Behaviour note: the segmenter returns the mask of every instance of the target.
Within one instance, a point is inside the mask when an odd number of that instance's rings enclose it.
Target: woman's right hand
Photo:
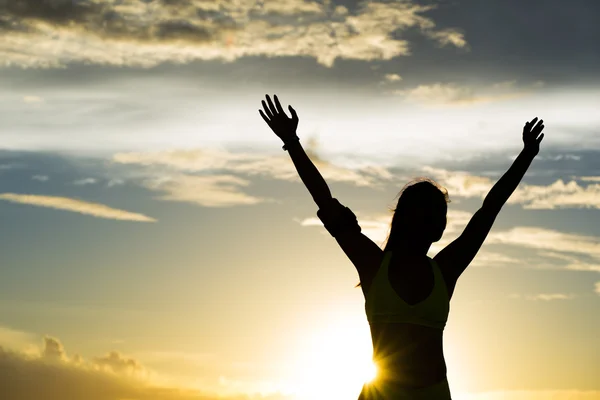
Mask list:
[[[274,95],[275,106],[268,95],[266,95],[266,103],[263,99],[262,103],[264,110],[259,110],[259,112],[265,121],[277,136],[285,143],[287,143],[291,140],[296,138],[296,131],[299,121],[299,119],[294,109],[290,106],[288,106],[290,112],[292,116],[291,118],[288,117],[282,107],[276,95]]]

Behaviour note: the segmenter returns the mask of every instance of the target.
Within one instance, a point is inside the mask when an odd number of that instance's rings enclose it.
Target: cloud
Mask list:
[[[582,177],[577,178],[583,181],[587,181],[600,182],[600,176],[586,176]]]
[[[382,247],[388,235],[393,213],[388,215],[382,214],[370,217],[363,218],[360,212],[355,212],[360,225],[362,229],[361,232]],[[470,220],[473,214],[469,212],[458,210],[448,210],[447,217],[447,226],[442,240],[432,244],[430,251],[436,253],[440,251],[447,245],[460,235]],[[504,266],[507,264],[519,264],[523,261],[503,254],[490,251],[483,247],[472,262],[470,266],[481,267],[493,267]],[[323,226],[322,222],[316,217],[301,219],[294,219],[302,226],[317,226],[322,227],[321,234],[330,235]]]
[[[538,301],[540,300],[544,301],[561,300],[568,300],[577,297],[573,294],[568,294],[558,293],[546,294],[526,295],[522,295],[513,293],[509,295],[509,298],[518,299],[523,299],[533,301]]]
[[[561,179],[547,186],[540,186],[523,184],[516,190],[508,201],[508,203],[521,203],[525,209],[547,209],[570,208],[591,208],[600,209],[600,184],[590,184],[585,187],[580,186],[577,182],[573,181],[566,183]]]
[[[103,400],[128,399],[149,400],[248,400],[248,395],[219,396],[215,394],[179,387],[165,387],[156,383],[159,378],[153,373],[139,374],[143,370],[150,372],[138,361],[113,351],[106,355],[89,361],[78,355],[68,358],[64,347],[58,339],[45,337],[43,349],[37,355],[8,350],[0,346],[0,383],[3,398],[14,400],[40,399],[55,400],[70,399]],[[289,397],[274,393],[270,395],[253,395],[255,400],[283,400]]]
[[[148,180],[145,182],[145,186],[150,189],[168,193],[158,199],[171,201],[186,202],[208,207],[229,207],[239,205],[251,205],[272,200],[251,196],[241,191],[241,188],[249,185],[249,181],[241,178],[229,175],[197,176],[180,174],[176,176],[162,179]]]
[[[550,250],[556,252],[574,253],[596,258],[600,261],[600,244],[597,237],[561,232],[556,230],[536,227],[519,226],[508,230],[500,232],[490,232],[486,239],[486,243],[508,244],[529,247],[544,250]]]
[[[530,185],[521,183],[508,200],[506,204],[522,204],[524,209],[549,209],[572,208],[591,208],[600,209],[600,184],[589,184],[585,186],[581,186],[574,180],[567,183],[560,179],[549,185]],[[470,198],[474,197],[484,199],[495,183],[490,178],[478,176],[462,171],[451,171],[425,166],[421,170],[440,179],[440,183],[448,189],[450,197],[454,196]]]
[[[114,163],[137,165],[152,167],[160,166],[187,172],[213,172],[224,171],[251,176],[264,176],[274,179],[300,182],[296,168],[287,154],[282,156],[276,156],[252,153],[236,153],[212,149],[193,149],[191,150],[178,150],[159,152],[140,152],[119,153],[115,154],[112,159]],[[357,186],[379,186],[382,182],[392,180],[393,176],[387,168],[373,165],[360,166],[355,169],[341,167],[324,160],[317,155],[312,147],[317,146],[309,141],[305,150],[313,162],[325,179],[332,181],[351,183]]]
[[[115,178],[111,179],[110,179],[107,184],[108,187],[112,187],[122,185],[126,182],[125,181],[121,179]]]
[[[193,203],[207,207],[225,207],[239,205],[248,205],[275,201],[267,198],[261,198],[247,194],[243,189],[250,185],[250,181],[235,175],[264,176],[273,179],[297,182],[301,182],[294,165],[287,155],[280,156],[246,153],[234,153],[226,151],[209,149],[196,149],[141,153],[137,152],[118,153],[113,156],[112,161],[119,164],[138,165],[146,168],[146,174],[154,177],[145,180],[143,184],[146,188],[167,193],[159,199]],[[381,187],[382,183],[394,179],[388,168],[372,165],[365,165],[352,169],[338,166],[321,159],[314,151],[315,143],[309,140],[306,151],[325,179],[331,182],[345,182],[356,186]],[[177,171],[171,176],[165,171],[173,170]]]
[[[6,193],[0,194],[0,200],[5,200],[10,202],[51,208],[80,213],[100,218],[145,222],[157,222],[153,218],[140,214],[112,208],[102,204],[87,202],[82,200],[63,197]]]
[[[222,0],[170,0],[149,2],[142,0],[127,0],[119,2],[96,0],[81,1],[59,0],[18,0],[0,2],[0,57],[6,65],[15,65],[27,67],[60,67],[72,62],[149,67],[165,62],[185,63],[195,60],[220,60],[229,61],[248,56],[265,56],[270,57],[293,56],[314,57],[320,64],[331,67],[337,58],[361,60],[388,60],[398,56],[411,54],[408,41],[402,38],[402,32],[414,28],[441,47],[450,46],[468,49],[463,33],[456,29],[436,29],[435,21],[422,15],[436,7],[417,5],[410,1],[396,2],[363,2],[355,11],[326,2],[294,0],[267,0],[260,2],[249,0],[230,1]]]
[[[386,74],[384,77],[387,82],[397,82],[403,79],[402,78],[400,75],[396,74]]]
[[[595,283],[595,293],[599,295],[600,295],[600,281],[599,281]]]
[[[592,390],[585,391],[579,390],[497,390],[499,391],[459,394],[456,398],[459,400],[592,400],[597,399],[600,395],[600,391]]]
[[[32,180],[36,180],[41,182],[45,182],[49,180],[49,177],[45,175],[34,175],[33,177],[32,175]]]
[[[68,360],[65,350],[61,342],[57,339],[50,337],[46,336],[44,339],[44,346],[41,358],[53,362],[62,362]]]
[[[77,180],[72,183],[75,185],[83,186],[97,183],[97,180],[94,178],[85,178],[83,179]]]
[[[34,335],[23,331],[17,330],[7,327],[0,326],[0,343],[5,346],[15,349],[19,350],[23,350],[29,347],[32,342],[34,338]]]
[[[551,301],[552,300],[565,300],[572,299],[576,296],[571,294],[555,293],[551,293],[553,294],[536,294],[538,295],[528,297],[528,299],[535,300]]]
[[[125,357],[117,351],[111,351],[106,356],[100,357],[96,357],[93,362],[97,366],[103,369],[120,374],[134,375],[144,370],[144,367],[139,362],[134,359]]]
[[[491,244],[506,244],[540,250],[539,255],[547,256],[559,259],[563,262],[563,268],[568,270],[600,272],[600,244],[597,237],[593,236],[588,236],[535,227],[530,227],[520,226],[501,232],[491,232],[486,239],[486,243]],[[592,259],[591,263],[583,261],[579,257],[588,257]]]
[[[412,88],[407,89],[395,90],[392,93],[403,97],[405,101],[412,103],[418,103],[431,106],[461,106],[484,103],[519,98],[533,93],[535,89],[539,88],[543,84],[538,83],[517,89],[514,81],[494,83],[488,87],[478,87],[464,86],[454,83],[442,83],[422,84]]]
[[[28,95],[23,97],[23,102],[31,104],[43,103],[44,101],[43,97],[42,99],[41,97]]]
[[[596,263],[588,263],[577,261],[566,265],[566,267],[565,268],[569,270],[584,271],[600,272],[600,261]]]

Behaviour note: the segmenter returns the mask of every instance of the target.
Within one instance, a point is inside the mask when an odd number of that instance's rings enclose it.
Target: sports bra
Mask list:
[[[395,291],[391,285],[388,275],[390,261],[392,254],[391,250],[384,253],[382,262],[365,297],[365,310],[369,324],[381,322],[388,323],[409,323],[443,330],[446,324],[449,312],[449,298],[445,282],[440,269],[435,260],[429,259],[433,269],[434,281],[433,289],[430,295],[422,301],[413,305],[406,303]]]

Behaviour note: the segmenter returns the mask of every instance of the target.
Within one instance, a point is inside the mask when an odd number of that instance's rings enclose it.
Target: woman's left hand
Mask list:
[[[531,121],[526,123],[523,129],[523,135],[524,149],[536,155],[538,154],[539,150],[539,145],[544,137],[544,133],[542,131],[544,127],[543,120],[538,120],[537,116]]]

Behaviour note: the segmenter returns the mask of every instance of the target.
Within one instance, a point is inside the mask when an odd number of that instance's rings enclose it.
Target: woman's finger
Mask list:
[[[544,136],[544,133],[542,133],[537,140],[538,145],[540,143],[541,143],[542,140]]]
[[[269,118],[264,114],[262,110],[259,110],[259,112],[262,117],[269,126],[271,126],[271,122]]]
[[[260,102],[262,103],[262,104],[266,115],[271,119],[273,118],[273,114],[267,105],[264,100]]]
[[[298,120],[298,117],[296,112],[292,107],[290,104],[288,107],[292,116],[292,119],[297,120]]]
[[[278,112],[277,111],[271,100],[270,96],[268,95],[266,95],[267,101],[269,105],[271,113],[274,115]]]
[[[277,95],[274,95],[274,100],[276,107],[277,111],[280,113],[285,115],[285,112],[282,107],[278,99]]]

